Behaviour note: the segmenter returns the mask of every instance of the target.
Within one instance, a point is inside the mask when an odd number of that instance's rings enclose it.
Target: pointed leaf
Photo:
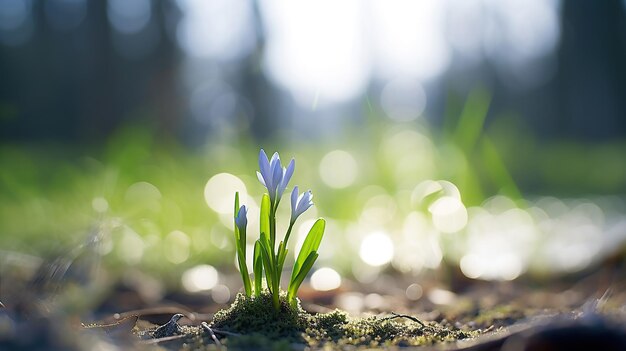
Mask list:
[[[321,242],[324,233],[325,227],[325,220],[320,217],[314,224],[310,230],[303,244],[301,249],[295,262],[290,281],[293,281],[298,274],[303,264],[310,254],[312,252],[317,251]]]
[[[238,260],[238,263],[244,286],[245,293],[247,297],[251,296],[251,283],[245,259],[245,257],[239,253],[237,256]]]
[[[270,199],[266,192],[262,198],[260,210],[260,233],[266,233],[268,236],[270,233]]]
[[[285,244],[282,240],[279,245],[279,248],[277,256],[278,264],[278,271],[279,275],[282,271],[282,268],[284,264],[285,259],[288,252],[288,249],[285,248]]]
[[[239,209],[240,209],[239,202],[239,192],[237,192],[235,193],[234,210],[234,217],[236,217]]]
[[[235,220],[240,209],[239,204],[239,194],[237,191],[235,194],[234,207],[233,218],[234,218],[233,222],[234,228],[235,243],[237,250],[239,249],[240,241],[240,235],[238,227]]]
[[[263,261],[261,250],[261,245],[258,239],[254,244],[253,266],[254,278],[255,282],[254,286],[255,290],[255,296],[260,296],[262,285]]]
[[[239,201],[239,194],[238,192],[235,193],[234,208],[234,214],[233,218],[235,242],[237,259],[239,269],[242,279],[246,296],[251,296],[251,283],[246,263],[246,235],[245,231],[241,232],[238,227],[235,220],[240,210]]]
[[[311,269],[315,261],[319,256],[316,251],[312,251],[307,257],[303,263],[299,272],[290,282],[288,289],[288,300],[291,301],[295,297],[300,286]]]
[[[266,233],[262,233],[261,237],[258,241],[260,244],[263,261],[268,288],[273,292],[272,288],[275,281],[275,269],[274,258],[271,252],[269,245],[269,240]]]

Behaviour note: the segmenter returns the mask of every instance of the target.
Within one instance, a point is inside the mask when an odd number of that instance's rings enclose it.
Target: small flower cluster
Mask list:
[[[278,153],[274,153],[270,160],[262,148],[259,154],[259,165],[260,171],[256,172],[259,180],[267,190],[261,201],[260,222],[260,237],[255,243],[253,264],[255,297],[261,294],[262,276],[264,271],[268,288],[273,298],[274,306],[279,309],[280,278],[287,253],[287,243],[296,220],[301,215],[313,205],[312,194],[310,190],[300,194],[298,186],[294,187],[291,193],[291,214],[289,226],[284,238],[276,248],[276,220],[275,215],[283,194],[295,170],[295,159],[291,160],[287,167],[283,167]],[[325,221],[320,218],[315,223],[310,230],[295,261],[287,293],[289,302],[294,303],[298,288],[312,267],[318,256],[317,252],[325,229]],[[252,285],[246,263],[246,251],[247,209],[245,205],[239,206],[238,192],[235,196],[235,237],[238,263],[243,280],[246,296],[252,296]]]

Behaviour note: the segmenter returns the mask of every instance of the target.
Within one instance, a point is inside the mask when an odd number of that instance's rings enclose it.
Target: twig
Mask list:
[[[222,347],[222,345],[218,338],[216,336],[214,332],[206,322],[202,322],[201,325],[210,335],[212,339],[218,348],[219,349],[223,348]]]
[[[158,343],[174,340],[180,339],[186,337],[185,333],[180,335],[177,335],[159,338],[153,339],[143,340],[139,341],[143,344],[160,344]]]
[[[381,319],[384,320],[390,320],[398,318],[405,318],[415,322],[419,324],[423,327],[426,327],[426,325],[421,321],[415,317],[409,315],[394,313],[396,312],[391,312],[392,316]]]
[[[220,330],[212,328],[212,329],[214,333],[229,336],[234,336],[238,337],[243,335],[242,334],[231,332]]]

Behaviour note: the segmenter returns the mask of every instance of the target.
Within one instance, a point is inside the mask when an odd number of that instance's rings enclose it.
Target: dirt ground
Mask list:
[[[96,286],[82,285],[72,281],[34,278],[19,283],[19,271],[2,277],[2,300],[4,306],[0,308],[0,350],[129,350],[209,350],[340,349],[344,350],[367,349],[523,350],[626,350],[626,276],[622,259],[608,261],[587,271],[557,278],[522,278],[512,282],[483,282],[466,279],[452,268],[445,272],[413,278],[387,273],[369,285],[346,281],[340,289],[320,293],[304,286],[300,293],[305,317],[294,338],[270,331],[275,330],[271,315],[261,325],[270,329],[242,329],[240,325],[216,322],[229,304],[215,304],[205,295],[170,292],[158,301],[148,301],[138,285],[120,281],[103,295]],[[254,315],[249,308],[238,310],[237,315]]]

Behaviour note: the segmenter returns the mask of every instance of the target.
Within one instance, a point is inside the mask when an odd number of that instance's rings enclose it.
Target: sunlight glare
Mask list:
[[[225,304],[229,302],[231,295],[230,289],[225,285],[221,284],[217,285],[211,289],[211,297],[213,301],[219,304]]]
[[[380,267],[369,266],[358,260],[354,260],[352,264],[351,270],[354,277],[358,281],[363,284],[369,284],[374,282],[379,276],[381,270]]]
[[[190,268],[184,272],[181,279],[183,287],[190,292],[197,292],[210,290],[216,286],[218,282],[218,271],[213,266],[204,264]]]
[[[430,301],[435,304],[440,305],[450,305],[455,302],[457,298],[456,294],[448,290],[441,289],[439,288],[435,288],[428,292],[427,296]]]
[[[418,300],[422,297],[423,293],[423,289],[420,284],[414,283],[407,287],[405,294],[408,299],[414,301]]]
[[[260,2],[260,8],[266,32],[266,46],[264,52],[264,69],[272,79],[295,94],[297,101],[304,108],[309,108],[316,95],[320,103],[324,101],[344,101],[363,93],[369,79],[369,65],[367,51],[364,41],[361,5],[359,0],[334,1],[330,0],[308,1],[292,1],[288,0],[274,1],[265,0]]]
[[[179,264],[185,262],[189,258],[191,241],[188,235],[179,230],[175,230],[168,234],[163,241],[163,245],[164,255],[166,259],[170,262],[174,264]]]
[[[460,231],[467,225],[468,219],[468,214],[466,208],[460,200],[451,196],[443,196],[435,201],[429,208],[429,211],[432,215],[433,224],[436,229],[444,233],[452,233]]]
[[[341,277],[338,272],[331,268],[324,267],[317,270],[312,274],[311,279],[311,287],[316,290],[321,291],[328,291],[336,289],[341,285]]]
[[[239,0],[177,0],[183,15],[176,32],[178,42],[183,51],[192,57],[211,58],[225,61],[242,58],[254,49],[256,42],[253,14],[254,9],[251,1]]]
[[[393,243],[387,234],[383,232],[375,232],[365,237],[361,244],[359,254],[362,260],[367,264],[371,266],[381,266],[390,262],[394,256],[394,248]]]
[[[364,306],[364,298],[363,294],[356,292],[348,292],[339,295],[336,300],[337,300],[336,304],[338,308],[340,308],[351,314],[357,314],[361,312]]]
[[[407,0],[373,0],[371,4],[371,15],[374,21],[374,30],[372,30],[376,47],[374,52],[378,55],[377,62],[377,72],[384,77],[391,78],[399,76],[414,76],[421,80],[426,80],[434,78],[444,72],[451,60],[451,53],[445,37],[445,17],[446,3],[438,0],[423,0],[419,1]]]
[[[366,201],[360,216],[360,221],[366,225],[383,226],[393,222],[395,214],[398,210],[395,199],[389,195],[385,194],[381,194],[372,197]]]
[[[210,178],[205,186],[204,193],[205,200],[208,206],[217,213],[225,215],[228,214],[232,215],[233,209],[234,194],[238,191],[239,193],[240,199],[247,199],[248,197],[246,186],[241,179],[229,173],[219,173]]]
[[[320,162],[319,169],[321,179],[324,183],[333,188],[345,188],[353,184],[358,174],[358,166],[356,161],[350,153],[342,150],[334,150],[325,155]]]

